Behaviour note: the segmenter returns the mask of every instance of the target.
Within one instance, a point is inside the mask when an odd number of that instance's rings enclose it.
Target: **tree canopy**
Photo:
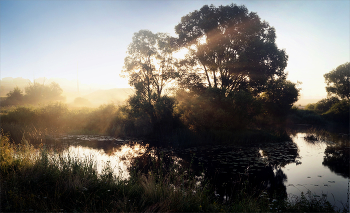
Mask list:
[[[25,96],[26,100],[30,103],[35,103],[45,101],[62,100],[63,98],[61,95],[63,91],[59,84],[55,82],[50,83],[52,84],[46,85],[42,84],[34,82],[35,83],[28,85],[30,86],[25,87],[25,91],[26,95]]]
[[[18,86],[13,89],[15,90],[13,90],[8,93],[7,94],[6,102],[5,104],[13,105],[17,105],[22,103],[23,101],[23,96],[24,98],[23,92]]]
[[[189,54],[187,58],[187,64],[195,65],[197,78],[203,80],[206,86],[223,89],[229,92],[235,90],[249,90],[255,94],[257,94],[266,88],[268,81],[272,81],[277,78],[285,78],[284,70],[287,64],[287,56],[284,50],[278,49],[275,43],[275,29],[266,22],[262,22],[256,13],[249,12],[245,6],[232,5],[215,7],[206,5],[201,8],[181,18],[181,22],[174,28],[179,37],[178,42],[181,47],[185,47],[189,49]]]
[[[164,91],[177,76],[176,67],[176,61],[172,54],[176,48],[175,39],[164,33],[157,33],[155,34],[148,30],[141,30],[134,34],[132,42],[128,47],[127,56],[124,61],[124,67],[122,71],[123,76],[129,78],[129,84],[134,87],[136,91],[135,95],[129,98],[128,103],[128,107],[124,109],[133,120],[132,127],[143,134],[156,131],[162,132],[165,126],[170,126],[163,124],[171,119],[174,106],[174,100],[166,96]]]
[[[328,95],[335,95],[340,97],[340,98],[349,100],[350,98],[350,92],[349,88],[350,84],[350,61],[339,66],[335,69],[331,71],[328,73],[324,74],[325,81],[327,85],[326,88]]]
[[[3,104],[6,105],[32,104],[36,104],[37,103],[55,101],[64,100],[64,97],[62,95],[63,90],[62,89],[58,83],[54,82],[48,85],[46,85],[34,82],[25,87],[25,94],[23,94],[23,92],[19,87],[15,87],[13,91],[10,91],[7,95],[7,97]]]
[[[152,96],[160,98],[167,84],[175,78],[176,74],[174,66],[174,60],[172,54],[176,45],[172,45],[175,39],[164,33],[159,33],[155,34],[147,30],[140,30],[139,32],[135,33],[132,39],[132,43],[128,47],[127,56],[124,61],[124,67],[122,71],[124,77],[129,77],[129,84],[135,87],[137,94],[149,102],[151,102]]]
[[[134,34],[125,59],[122,75],[129,78],[129,84],[135,88],[136,92],[128,101],[128,105],[124,109],[130,119],[126,125],[137,132],[143,134],[151,132],[172,132],[171,128],[164,128],[184,125],[195,132],[223,131],[234,131],[239,129],[254,128],[259,125],[253,125],[257,118],[263,120],[268,116],[284,117],[298,97],[299,91],[294,83],[286,80],[287,73],[284,71],[287,64],[288,57],[284,51],[277,48],[275,41],[275,29],[266,22],[261,20],[257,14],[248,11],[245,7],[233,4],[226,6],[205,6],[181,18],[181,22],[174,28],[179,38],[175,38],[163,33],[153,33],[148,30],[141,30]],[[188,49],[184,59],[175,59],[174,54],[179,49]],[[175,97],[169,97],[164,92],[166,87],[177,91]]]

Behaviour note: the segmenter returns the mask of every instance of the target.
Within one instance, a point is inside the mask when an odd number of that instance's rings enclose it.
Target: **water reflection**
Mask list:
[[[144,145],[141,143],[135,143],[127,142],[104,136],[64,136],[57,140],[61,140],[61,144],[55,143],[47,144],[55,147],[56,153],[52,157],[58,159],[59,157],[69,159],[76,159],[91,164],[100,175],[103,172],[107,165],[111,168],[115,176],[124,179],[128,179],[130,176],[129,171],[132,161],[132,159],[141,155],[146,152],[148,145]]]
[[[323,165],[328,167],[330,170],[336,174],[340,175],[345,178],[349,178],[349,167],[350,169],[349,161],[350,163],[349,155],[350,151],[349,142],[345,143],[341,143],[334,145],[330,145],[326,148],[324,153],[325,155],[322,163]]]
[[[300,162],[296,159],[299,157],[298,152],[298,147],[292,142],[285,142],[283,143],[267,143],[252,147],[224,146],[211,146],[196,148],[190,148],[182,150],[176,150],[176,155],[180,157],[186,162],[192,162],[192,167],[198,176],[203,173],[207,180],[209,180],[213,188],[214,193],[223,199],[232,198],[244,187],[250,189],[252,194],[263,190],[267,191],[270,195],[277,194],[281,198],[286,198],[287,195],[285,183],[288,177],[281,168],[287,164]]]
[[[345,175],[345,173],[349,174],[346,163],[342,163],[340,169],[335,163],[340,163],[347,159],[347,163],[350,161],[346,154],[342,155],[340,151],[336,152],[338,147],[343,147],[342,143],[349,144],[349,142],[345,140],[340,140],[337,136],[327,135],[323,132],[309,132],[307,131],[303,133],[300,132],[295,134],[292,139],[297,145],[299,149],[299,154],[301,157],[302,165],[287,164],[283,169],[288,177],[286,184],[287,186],[287,194],[300,195],[301,191],[305,194],[311,191],[311,195],[316,198],[321,197],[326,197],[329,202],[337,208],[342,209],[344,204],[345,205],[347,201],[348,185],[348,176],[339,175],[343,173]],[[318,140],[307,140],[311,133]],[[334,172],[336,169],[339,173]]]
[[[70,155],[79,158],[89,158],[96,162],[95,167],[99,173],[103,171],[105,163],[109,162],[116,176],[126,179],[130,177],[129,172],[140,172],[147,174],[151,171],[163,175],[171,171],[188,176],[197,177],[199,184],[204,184],[203,179],[210,182],[212,192],[223,200],[234,198],[238,193],[244,187],[253,194],[262,190],[275,197],[282,199],[288,198],[290,194],[300,196],[301,192],[307,193],[310,189],[314,197],[326,196],[330,202],[341,208],[341,202],[345,203],[347,194],[347,183],[349,176],[349,141],[347,137],[335,143],[330,141],[336,141],[337,138],[330,138],[314,132],[301,133],[295,132],[292,136],[292,141],[280,143],[264,143],[253,147],[233,146],[207,146],[179,149],[151,148],[141,143],[129,143],[113,138],[106,138],[79,136],[61,138],[66,147],[61,153],[66,156]]]

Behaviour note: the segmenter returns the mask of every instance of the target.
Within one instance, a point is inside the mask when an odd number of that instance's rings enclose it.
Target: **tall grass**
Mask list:
[[[37,107],[29,106],[21,106],[14,108],[10,108],[4,111],[1,115],[1,127],[5,133],[9,133],[12,140],[18,143],[25,137],[33,143],[37,144],[44,143],[53,136],[59,134],[106,134],[111,132],[113,122],[121,113],[117,107],[113,104],[103,105],[95,109],[88,108],[70,109],[65,104],[59,103],[55,103],[44,106]],[[113,133],[119,133],[114,128]]]
[[[53,150],[49,150],[44,146],[35,149],[25,138],[20,144],[11,143],[7,135],[2,133],[0,145],[0,159],[1,189],[0,193],[1,201],[0,211],[4,212],[25,211],[64,211],[73,212],[77,211],[94,212],[166,212],[170,211],[177,212],[201,211],[220,212],[242,211],[263,212],[276,212],[280,210],[287,211],[333,211],[332,207],[323,201],[303,199],[299,202],[292,203],[288,201],[283,201],[278,204],[264,196],[255,197],[245,190],[240,191],[238,195],[229,201],[223,202],[215,197],[210,191],[210,186],[203,184],[197,184],[198,180],[191,174],[191,170],[176,163],[170,164],[168,168],[164,170],[164,162],[167,158],[150,156],[151,166],[146,172],[142,172],[139,166],[142,158],[135,162],[130,169],[130,178],[126,180],[116,177],[107,163],[103,172],[99,174],[95,170],[92,158],[78,159],[73,156],[64,157],[58,153],[54,154]]]
[[[10,142],[7,136],[3,135],[1,139],[1,211],[108,211],[119,212],[142,211],[199,211],[204,209],[212,211],[217,211],[216,207],[210,202],[210,198],[206,193],[205,189],[197,187],[194,180],[184,180],[182,174],[174,180],[175,175],[165,175],[160,177],[151,172],[146,175],[139,172],[133,172],[130,180],[122,180],[114,176],[108,164],[102,174],[97,174],[91,159],[80,160],[72,157],[53,157],[48,150],[43,147],[36,149],[23,140],[21,144],[16,145]],[[185,181],[190,182],[185,189],[179,185]]]

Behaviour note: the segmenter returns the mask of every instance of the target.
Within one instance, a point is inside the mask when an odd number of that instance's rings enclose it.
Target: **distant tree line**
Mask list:
[[[34,82],[34,83],[30,84],[24,89],[25,93],[18,87],[16,87],[11,91],[7,94],[7,96],[4,101],[1,102],[2,106],[10,105],[33,104],[54,101],[64,100],[64,97],[62,95],[63,90],[61,88],[56,82],[52,82],[51,84],[47,85],[42,84]]]
[[[350,84],[350,61],[339,66],[335,69],[324,75],[325,81],[327,85],[326,90],[328,94],[328,97],[317,102],[318,103],[308,104],[305,108],[306,110],[310,110],[315,112],[320,115],[330,120],[331,120],[349,125],[350,110],[350,92],[349,88]]]

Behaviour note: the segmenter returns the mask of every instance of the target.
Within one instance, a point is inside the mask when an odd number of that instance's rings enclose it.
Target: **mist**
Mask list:
[[[72,107],[97,107],[104,104],[113,104],[120,105],[124,104],[128,97],[134,93],[132,88],[114,88],[109,85],[91,84],[81,83],[74,80],[70,80],[63,78],[47,78],[43,77],[32,80],[20,77],[14,78],[10,77],[6,77],[1,79],[0,84],[0,94],[1,100],[5,99],[8,93],[12,91],[17,87],[25,94],[25,88],[29,86],[29,85],[38,84],[46,86],[51,84],[54,82],[58,84],[62,90],[62,99],[58,100]],[[2,102],[2,105],[7,103]]]

